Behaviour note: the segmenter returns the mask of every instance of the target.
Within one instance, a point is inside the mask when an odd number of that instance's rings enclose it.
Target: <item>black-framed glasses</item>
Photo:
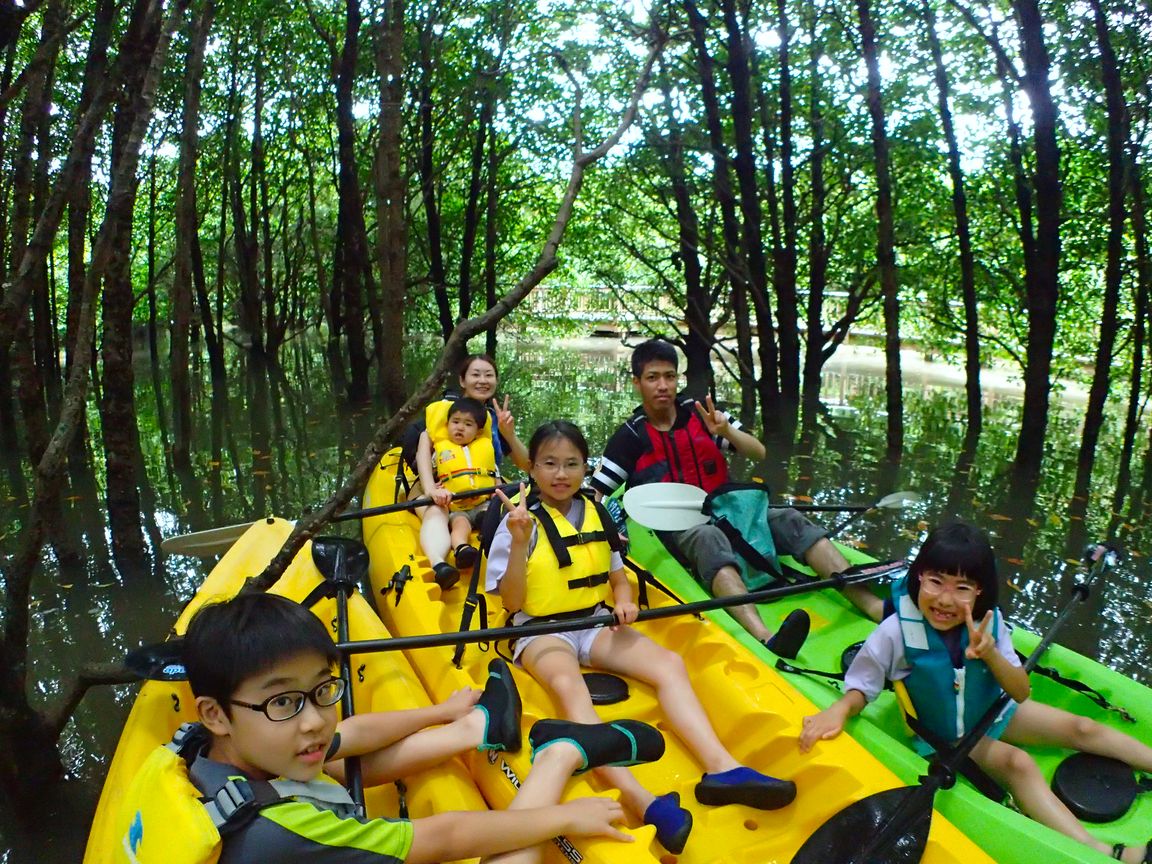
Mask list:
[[[347,681],[337,677],[323,681],[309,691],[288,691],[272,695],[260,703],[256,704],[235,700],[229,700],[231,704],[262,712],[271,720],[277,722],[289,720],[297,715],[302,711],[306,701],[311,701],[316,707],[328,707],[337,703],[343,696],[347,686]]]

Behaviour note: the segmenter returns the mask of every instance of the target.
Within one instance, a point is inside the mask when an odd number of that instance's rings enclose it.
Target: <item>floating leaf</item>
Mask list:
[[[1049,525],[1058,527],[1062,524],[1060,516],[1057,513],[1053,512],[1048,514],[1048,521]]]
[[[269,474],[269,471],[266,469],[254,469],[251,473],[255,476],[265,476]]]
[[[1011,580],[1007,580],[1006,585],[1013,590],[1020,593],[1024,590]]]
[[[990,514],[990,518],[995,521],[1012,521],[1013,517],[1001,514]]]
[[[1015,566],[1021,566],[1025,564],[1025,560],[1021,558],[1009,557],[1005,557],[1004,560],[1009,563],[1013,564]]]
[[[1030,517],[1025,520],[1030,526],[1034,527],[1039,528],[1041,525],[1040,521],[1031,517]]]
[[[803,503],[812,503],[813,500],[811,496],[803,495],[790,495],[793,501]]]

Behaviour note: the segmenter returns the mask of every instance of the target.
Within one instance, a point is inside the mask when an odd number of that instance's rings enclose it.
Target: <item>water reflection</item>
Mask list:
[[[1152,681],[1150,569],[1142,551],[1149,543],[1145,505],[1152,464],[1139,450],[1131,496],[1116,488],[1119,423],[1105,426],[1092,479],[1075,489],[1080,407],[1053,416],[1045,472],[1024,490],[1007,470],[1016,444],[1019,401],[1006,391],[989,398],[983,434],[977,440],[967,433],[962,389],[907,379],[907,453],[899,464],[884,459],[884,387],[879,371],[837,366],[824,376],[825,405],[806,413],[794,448],[774,448],[766,464],[736,468],[763,476],[776,491],[827,502],[866,502],[905,488],[925,496],[916,508],[856,521],[847,537],[879,557],[911,555],[930,526],[951,515],[972,519],[993,534],[1009,590],[1004,593],[1008,615],[1022,624],[1043,630],[1066,599],[1077,569],[1069,562],[1087,541],[1117,535],[1130,552],[1061,633],[1060,640],[1143,681]],[[344,480],[381,418],[371,409],[350,410],[330,379],[320,343],[297,339],[284,347],[281,366],[269,367],[240,352],[231,355],[226,393],[212,388],[206,374],[194,386],[194,430],[189,465],[174,460],[166,412],[167,374],[138,374],[136,393],[141,440],[143,526],[152,550],[160,537],[243,521],[271,513],[292,517],[320,504]],[[130,647],[160,639],[211,565],[192,559],[174,559],[131,572],[112,567],[99,474],[86,458],[75,464],[62,515],[70,533],[50,550],[35,585],[32,672],[42,698],[48,702],[79,664],[119,660]],[[501,343],[502,391],[510,394],[522,438],[547,418],[566,416],[582,426],[595,450],[636,405],[627,368],[628,351],[608,340],[575,343]],[[76,861],[106,765],[133,696],[132,687],[91,691],[65,735],[64,753],[73,781],[54,791],[38,835],[3,832],[14,855],[0,860]],[[9,554],[26,507],[27,476],[7,457],[0,506],[0,549]],[[409,377],[414,381],[433,360],[432,346],[411,351]],[[735,406],[738,395],[728,386],[719,395]],[[1128,502],[1123,512],[1113,510],[1116,500]],[[75,549],[65,560],[55,550]]]

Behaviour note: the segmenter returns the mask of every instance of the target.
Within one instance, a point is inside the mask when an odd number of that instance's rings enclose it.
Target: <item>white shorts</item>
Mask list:
[[[600,634],[603,628],[594,628],[548,634],[524,636],[516,639],[513,649],[513,660],[515,664],[521,666],[520,657],[525,648],[535,640],[543,638],[557,638],[569,645],[575,654],[580,665],[586,667],[591,665],[590,655],[593,643]],[[517,625],[534,621],[530,616],[520,616],[524,613],[517,613],[512,622]],[[608,610],[602,605],[590,614],[599,614]]]

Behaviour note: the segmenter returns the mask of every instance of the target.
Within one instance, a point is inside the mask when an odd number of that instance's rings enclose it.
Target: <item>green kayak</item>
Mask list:
[[[934,806],[997,861],[1025,864],[1079,864],[1112,859],[1030,819],[1009,806],[993,802],[963,778],[951,789],[938,792]],[[797,595],[759,606],[760,615],[770,629],[775,630],[792,609],[803,608],[811,615],[812,630],[792,668],[807,670],[788,673],[789,682],[823,709],[841,696],[841,682],[812,672],[841,673],[841,656],[851,646],[864,640],[874,628],[838,591],[824,590]],[[1152,745],[1152,691],[1097,662],[1055,644],[1041,657],[1041,666],[1058,671],[1064,677],[1088,684],[1115,708],[1105,709],[1081,692],[1036,671],[1032,675],[1032,698],[1099,721]],[[927,762],[910,747],[912,738],[894,693],[888,689],[845,729],[907,783],[912,784],[926,771]],[[629,521],[630,557],[687,603],[708,595],[670,554],[651,530]],[[1145,794],[1120,818],[1109,823],[1084,824],[1093,835],[1108,843],[1143,844],[1152,836],[1152,794]],[[762,660],[787,670],[790,665],[780,662],[723,610],[705,614]],[[1035,748],[1031,751],[1048,780],[1069,751]],[[1017,626],[1012,635],[1017,650],[1026,654],[1038,643],[1040,637]],[[851,564],[875,562],[875,558],[848,547],[840,547]],[[787,557],[781,562],[800,574],[815,575]]]

